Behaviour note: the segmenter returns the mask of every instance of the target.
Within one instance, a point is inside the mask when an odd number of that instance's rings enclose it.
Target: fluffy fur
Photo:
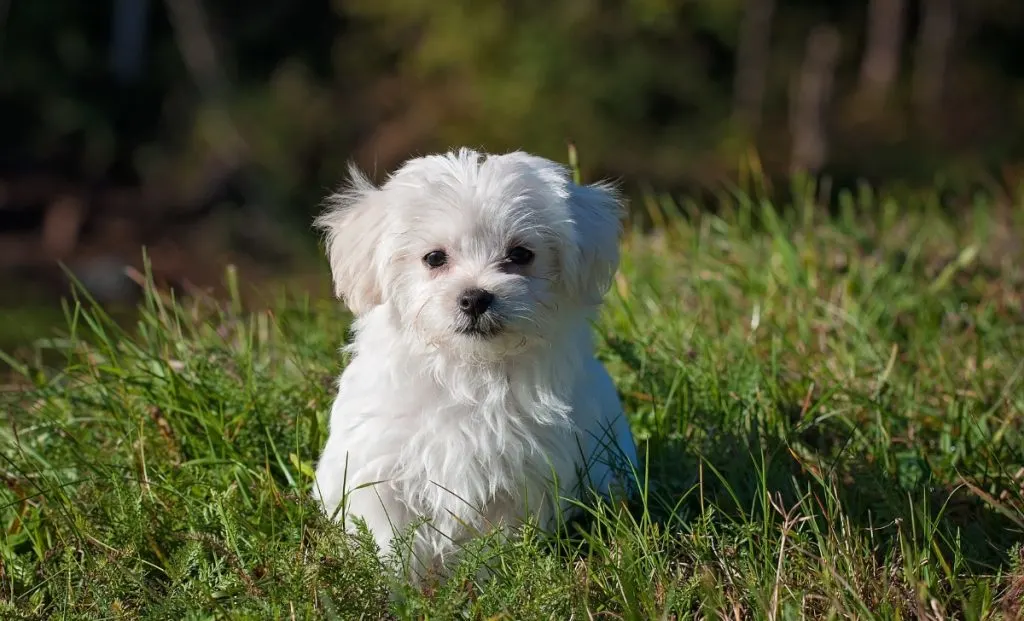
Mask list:
[[[619,199],[607,185],[574,185],[565,169],[553,162],[521,152],[490,156],[466,150],[410,160],[378,188],[353,168],[349,187],[333,197],[317,224],[324,229],[336,291],[356,316],[350,362],[341,376],[331,414],[329,438],[318,463],[314,493],[327,512],[352,524],[364,519],[384,555],[391,552],[395,534],[411,533],[411,569],[441,568],[467,538],[531,518],[550,528],[588,488],[607,494],[614,481],[626,482],[637,462],[634,441],[610,377],[594,356],[590,323],[618,265]],[[481,312],[466,312],[464,296],[473,290],[486,292],[491,303]]]

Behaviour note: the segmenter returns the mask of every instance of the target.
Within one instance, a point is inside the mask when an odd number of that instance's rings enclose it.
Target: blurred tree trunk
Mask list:
[[[146,31],[149,9],[149,0],[115,0],[112,18],[112,37],[109,60],[112,71],[117,79],[123,82],[135,82],[141,73],[143,55],[146,41]]]
[[[734,83],[734,120],[751,132],[756,132],[760,125],[770,54],[770,44],[772,20],[775,9],[775,0],[747,0],[740,26],[737,54],[737,66]]]
[[[210,99],[218,99],[225,94],[227,87],[226,80],[219,61],[206,13],[199,0],[165,0],[178,47],[185,65],[193,80],[203,96]]]
[[[791,171],[796,172],[818,173],[827,161],[828,148],[826,118],[832,95],[834,75],[840,51],[841,37],[835,26],[819,25],[812,30],[807,39],[805,56],[791,93],[790,110],[790,129],[792,142],[791,159]]]
[[[926,122],[934,117],[940,108],[944,90],[947,67],[955,30],[955,14],[953,0],[923,0],[922,5],[923,14],[919,30],[913,78],[913,90],[914,102],[919,114]]]
[[[876,110],[885,105],[898,75],[904,34],[904,22],[906,10],[906,0],[870,0],[867,19],[865,51],[860,68],[859,89],[862,102],[870,108]]]

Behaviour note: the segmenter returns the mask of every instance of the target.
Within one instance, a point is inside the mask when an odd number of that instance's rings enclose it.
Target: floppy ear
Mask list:
[[[382,258],[384,254],[380,249],[387,223],[385,207],[379,198],[380,190],[354,165],[350,165],[348,186],[327,198],[327,210],[316,219],[316,226],[325,231],[326,249],[334,282],[335,294],[342,299],[355,315],[361,315],[382,303]]]
[[[624,209],[620,195],[610,183],[579,186],[569,181],[567,202],[572,220],[573,247],[563,261],[563,274],[570,292],[585,304],[599,304],[610,286],[612,278],[619,265],[619,236]]]

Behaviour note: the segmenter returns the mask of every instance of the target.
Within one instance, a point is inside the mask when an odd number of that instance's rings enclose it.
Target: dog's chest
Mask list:
[[[470,516],[504,512],[506,507],[520,505],[526,496],[543,494],[551,478],[568,478],[573,470],[569,447],[572,430],[567,420],[554,418],[559,422],[539,422],[546,418],[526,409],[541,405],[520,403],[511,393],[502,395],[492,394],[476,403],[462,403],[451,400],[424,407],[405,430],[404,443],[396,461],[392,480],[415,511],[428,514],[451,513],[463,516]]]

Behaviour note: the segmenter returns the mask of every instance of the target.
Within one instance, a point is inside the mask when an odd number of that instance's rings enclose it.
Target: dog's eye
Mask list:
[[[520,246],[516,246],[510,250],[507,255],[507,260],[511,263],[517,265],[527,265],[534,259],[534,253],[528,249]]]
[[[445,265],[448,260],[447,254],[441,250],[435,250],[426,254],[423,258],[424,263],[429,267],[433,269],[439,268]]]

